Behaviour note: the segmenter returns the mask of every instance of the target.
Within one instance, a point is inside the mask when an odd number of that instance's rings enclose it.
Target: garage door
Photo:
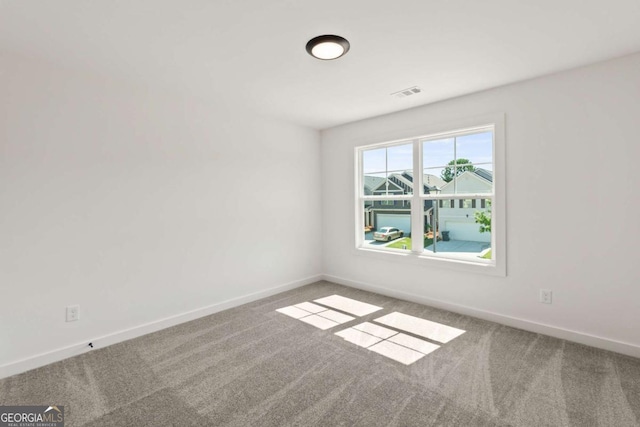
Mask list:
[[[396,227],[404,232],[405,235],[410,235],[411,231],[411,224],[410,215],[406,214],[377,214],[377,220],[376,227],[379,229],[386,226],[392,227]]]
[[[445,226],[441,229],[449,231],[450,240],[459,240],[491,243],[491,233],[479,233],[479,224],[473,223],[468,223],[456,221],[445,221]]]

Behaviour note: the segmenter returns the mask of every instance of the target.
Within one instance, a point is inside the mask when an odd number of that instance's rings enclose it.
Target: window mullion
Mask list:
[[[386,147],[385,150],[385,195],[389,196],[389,184],[388,179],[389,181],[388,162],[388,147]]]
[[[453,172],[453,181],[454,193],[457,193],[457,141],[457,137],[454,137],[453,140],[454,157],[453,162],[453,168],[452,166]]]
[[[355,164],[357,172],[357,176],[355,178],[355,194],[357,195],[356,200],[355,212],[357,212],[355,224],[355,235],[356,243],[358,247],[362,245],[364,240],[363,229],[364,231],[364,214],[363,210],[364,202],[364,185],[363,162],[363,152],[360,150],[356,150],[355,155]]]
[[[412,241],[411,250],[415,253],[422,253],[424,248],[423,237],[424,223],[423,204],[421,200],[421,195],[423,191],[423,182],[421,149],[419,139],[413,140],[413,181],[414,185],[412,202],[411,207],[411,223]]]

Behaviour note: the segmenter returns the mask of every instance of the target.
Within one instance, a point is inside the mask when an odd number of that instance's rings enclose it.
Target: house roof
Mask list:
[[[431,188],[436,187],[440,188],[447,183],[444,180],[437,176],[430,174],[424,174],[423,177],[423,184]]]
[[[387,178],[374,176],[364,175],[364,185],[365,195],[370,195],[374,193],[372,192],[387,180],[385,179]]]
[[[376,176],[364,175],[364,183],[365,195],[372,195],[375,190],[379,189],[380,186],[385,183],[386,178]],[[429,174],[423,174],[423,183],[427,189],[432,189],[436,186],[439,190],[450,184],[441,178],[435,175]],[[477,168],[473,171],[465,171],[461,176],[468,173],[473,175],[478,178],[482,179],[489,182],[493,182],[493,172],[483,168]],[[409,171],[406,171],[402,173],[393,174],[394,177],[412,187],[413,185],[413,173]],[[400,189],[396,184],[391,181],[389,181],[390,186]]]
[[[468,182],[468,179],[464,179],[468,177],[476,180],[486,184],[490,186],[493,181],[493,176],[492,171],[485,169],[477,168],[473,171],[466,171],[457,176],[456,182],[460,183],[466,181]],[[454,181],[452,180],[445,183],[445,185],[440,188],[443,193],[448,193],[447,188],[453,185]]]
[[[489,170],[481,168],[476,168],[473,172],[477,175],[486,180],[490,182],[493,182],[493,172]]]
[[[405,172],[401,173],[395,173],[390,176],[394,177],[398,182],[400,182],[407,186],[412,188],[413,184],[412,185],[412,180],[410,176],[408,176],[408,172]]]
[[[423,184],[430,189],[436,187],[440,188],[447,183],[439,177],[435,175],[429,174],[423,174]],[[404,172],[403,176],[404,175],[408,176],[409,179],[412,183],[413,179],[413,172]]]
[[[372,195],[374,191],[378,190],[385,182],[387,178],[369,175],[364,175],[364,195]],[[439,177],[431,174],[423,174],[423,184],[429,190],[435,188],[433,187],[441,188],[447,184],[446,182]],[[401,173],[396,173],[391,175],[399,181],[404,183],[411,188],[413,187],[413,173],[409,171],[406,171]],[[390,188],[392,185],[395,189],[402,190],[399,186],[392,181],[389,181]],[[490,171],[484,171],[488,173]]]
[[[380,190],[380,187],[384,187],[383,186],[386,182],[386,187],[381,189],[383,190],[388,191],[390,190],[395,192],[399,191],[403,191],[403,189],[397,184],[391,180],[389,179],[383,179],[382,183],[381,183],[376,187],[372,188],[374,192]]]

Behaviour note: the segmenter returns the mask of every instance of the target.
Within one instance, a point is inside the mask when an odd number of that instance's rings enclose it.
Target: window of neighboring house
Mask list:
[[[419,137],[403,141],[356,148],[360,210],[370,201],[409,207],[411,211],[397,210],[377,213],[378,223],[376,227],[396,227],[403,230],[402,243],[395,245],[371,234],[357,232],[357,248],[390,251],[402,249],[421,259],[459,261],[465,265],[497,267],[494,274],[504,274],[504,194],[496,192],[496,187],[504,189],[504,164],[496,164],[496,158],[504,160],[504,124],[502,118],[496,118],[492,124],[464,128],[460,130]],[[376,192],[366,191],[372,182],[377,185]],[[406,186],[406,194],[393,191]],[[401,239],[394,236],[390,241]],[[496,222],[496,213],[500,219]]]
[[[444,199],[443,201],[442,199],[438,201],[439,203],[439,207],[442,208],[448,209],[449,208],[454,208],[454,200],[448,200]]]
[[[460,208],[465,209],[469,209],[474,207],[474,199],[460,199],[459,202]]]

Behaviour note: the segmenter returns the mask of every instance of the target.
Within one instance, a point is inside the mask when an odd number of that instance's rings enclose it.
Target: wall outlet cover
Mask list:
[[[552,291],[547,289],[540,289],[539,300],[542,303],[547,304],[551,304],[552,302]]]
[[[79,320],[79,305],[74,305],[70,306],[67,306],[66,311],[66,321],[69,322],[75,321]]]

